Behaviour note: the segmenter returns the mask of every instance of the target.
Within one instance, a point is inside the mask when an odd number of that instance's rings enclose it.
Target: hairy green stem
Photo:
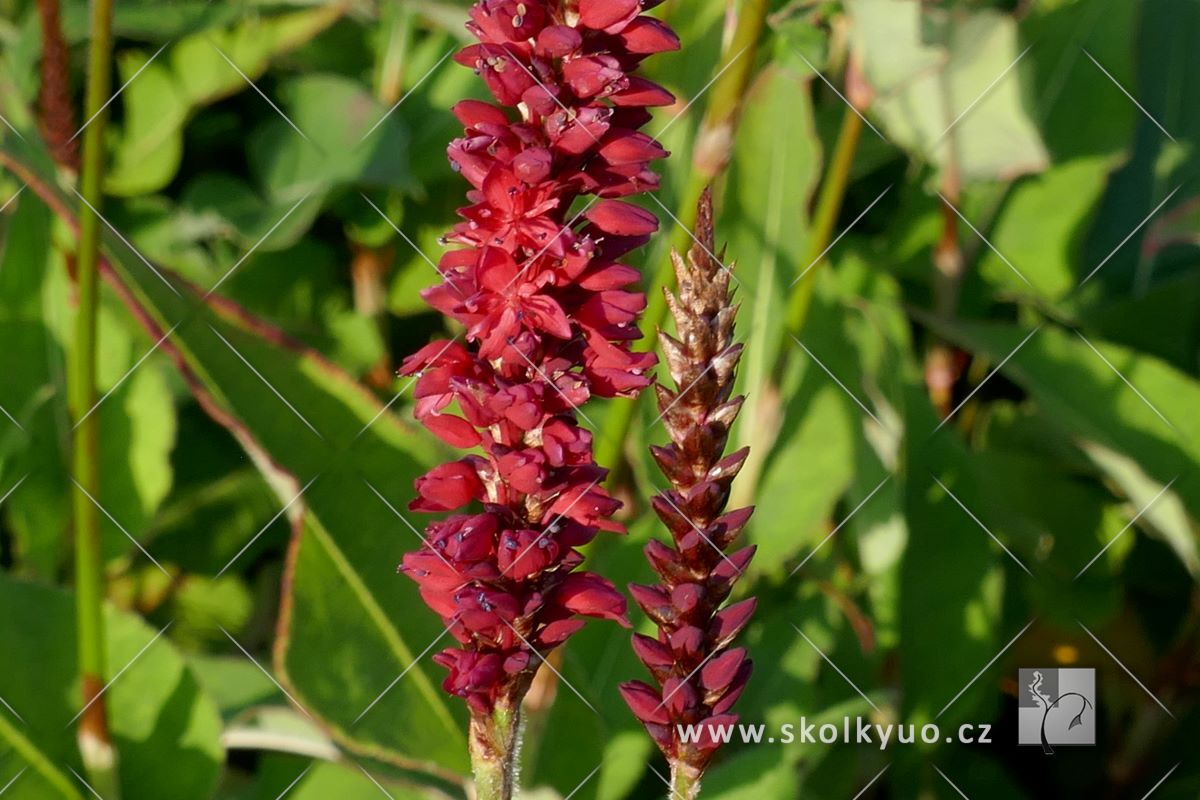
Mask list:
[[[73,475],[76,486],[73,494],[77,615],[78,660],[85,710],[79,721],[77,737],[83,764],[94,789],[108,800],[119,798],[117,755],[111,740],[103,692],[106,665],[103,605],[105,593],[98,507],[93,499],[99,496],[98,452],[98,417],[91,412],[96,402],[96,354],[98,291],[98,267],[104,161],[104,132],[107,115],[101,111],[110,97],[112,66],[112,0],[92,0],[85,118],[91,121],[84,133],[81,179],[80,229],[77,262],[77,310],[68,382],[70,411],[75,424],[73,446]]]
[[[669,800],[695,800],[699,795],[701,774],[694,768],[680,761],[672,761],[670,765],[671,771]]]
[[[519,749],[521,713],[519,701],[501,701],[490,715],[472,713],[469,734],[469,748],[475,782],[475,800],[513,800],[517,783],[517,769]]]
[[[716,70],[706,107],[706,112],[697,134],[693,151],[693,164],[677,207],[680,211],[671,241],[673,247],[680,252],[686,251],[691,244],[690,232],[694,226],[697,203],[703,190],[725,171],[729,161],[743,98],[753,72],[769,6],[768,0],[746,0],[737,17],[737,24],[728,48]],[[625,478],[625,465],[622,453],[636,410],[636,402],[632,400],[615,400],[612,404],[596,445],[597,463],[610,467],[608,485],[618,485]],[[662,288],[671,286],[674,274],[668,258],[664,258],[647,292],[647,307],[640,325],[644,335],[640,346],[647,349],[655,347],[655,333],[665,320],[666,306]]]

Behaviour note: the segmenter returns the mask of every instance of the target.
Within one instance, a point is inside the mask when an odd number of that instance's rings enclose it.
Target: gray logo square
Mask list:
[[[1055,745],[1075,746],[1095,744],[1096,715],[1095,700],[1095,670],[1091,668],[1021,668],[1018,679],[1018,731],[1019,745],[1040,745],[1047,754],[1052,753]]]

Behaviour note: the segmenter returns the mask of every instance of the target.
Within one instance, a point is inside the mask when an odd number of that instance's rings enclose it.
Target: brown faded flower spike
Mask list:
[[[672,251],[679,295],[666,294],[679,338],[659,332],[662,354],[675,388],[656,384],[657,402],[672,443],[650,450],[673,488],[653,497],[652,506],[671,534],[674,547],[653,539],[644,550],[662,584],[629,587],[634,599],[660,630],[656,638],[635,634],[632,646],[661,688],[636,680],[620,686],[628,705],[645,726],[671,765],[673,796],[691,800],[699,790],[699,781],[721,740],[713,735],[715,727],[734,724],[738,718],[729,712],[748,680],[752,668],[744,649],[729,646],[754,612],[755,600],[749,599],[720,608],[753,556],[754,546],[732,549],[753,508],[725,512],[731,483],[748,455],[748,448],[724,456],[730,430],[744,399],[731,396],[742,345],[732,342],[737,306],[732,303],[729,272],[714,255],[711,191],[705,190],[699,205],[696,240],[686,259]]]

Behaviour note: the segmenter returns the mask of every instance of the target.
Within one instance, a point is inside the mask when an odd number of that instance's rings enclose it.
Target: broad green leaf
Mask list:
[[[104,240],[114,271],[111,281],[157,336],[172,329],[161,348],[185,367],[184,376],[204,407],[229,428],[267,478],[294,520],[305,507],[312,514],[295,539],[287,588],[295,604],[311,603],[315,612],[286,615],[276,653],[277,664],[293,696],[328,723],[343,743],[404,765],[440,768],[444,772],[465,769],[464,713],[458,704],[454,712],[433,679],[436,667],[412,660],[443,632],[435,614],[427,613],[412,582],[394,574],[402,554],[420,543],[371,488],[400,508],[411,495],[412,482],[437,455],[430,438],[382,411],[378,400],[317,353],[301,348],[227,302],[201,303],[195,288],[173,275],[154,273],[113,236]],[[65,218],[70,219],[73,205],[39,165],[45,162],[10,138],[3,141],[0,160],[23,178]],[[329,658],[342,668],[368,662],[371,672],[346,671],[336,683],[318,665]],[[409,670],[351,730],[355,718],[409,666]],[[420,736],[394,723],[397,717],[423,720]],[[343,637],[351,626],[356,632],[351,642]]]
[[[105,179],[105,192],[119,196],[133,196],[158,191],[170,183],[181,163],[183,151],[183,125],[190,111],[170,69],[161,61],[148,62],[152,54],[139,51],[126,51],[118,57],[118,73],[122,83],[129,83],[122,95],[123,117],[119,130],[114,131],[116,144]]]
[[[106,614],[109,689],[105,694],[113,736],[121,757],[120,770],[124,796],[174,797],[183,800],[202,800],[210,796],[223,761],[219,715],[165,635],[155,640],[156,631],[137,618],[109,609]],[[71,721],[80,705],[75,646],[75,603],[71,594],[0,576],[0,605],[6,610],[0,622],[0,637],[6,648],[5,668],[0,673],[0,693],[24,721],[14,721],[6,710],[0,729],[0,785],[4,785],[24,766],[31,767],[6,793],[16,800],[52,797],[79,797],[87,792],[72,778],[61,781],[68,767],[82,773]]]
[[[1190,475],[1200,461],[1200,420],[1194,410],[1200,407],[1200,383],[1154,357],[1096,339],[1088,339],[1048,325],[1033,335],[1025,346],[1003,365],[1002,372],[1029,392],[1044,413],[1081,443],[1095,442],[1136,462],[1145,476],[1162,486],[1179,477],[1175,490],[1194,519],[1200,511],[1200,487]],[[1000,364],[1029,333],[1005,325],[935,322],[936,328],[955,342]]]
[[[904,688],[904,720],[921,725],[944,713],[938,721],[947,724],[971,718],[974,703],[990,695],[987,681],[977,682],[956,701],[955,697],[991,659],[1000,645],[1000,609],[1004,586],[1002,563],[1008,557],[998,552],[988,537],[939,484],[939,480],[954,492],[961,488],[961,466],[967,459],[959,443],[946,432],[932,438],[925,434],[937,424],[922,387],[912,387],[904,425],[907,433],[903,457],[904,507],[909,539],[901,567],[900,601],[901,681]]]
[[[194,33],[172,45],[166,54],[181,91],[191,106],[204,105],[249,88],[246,82],[259,80],[272,58],[302,45],[337,21],[347,9],[343,3],[333,3],[313,8],[270,16],[247,15],[237,24],[226,29]]]
[[[853,24],[850,38],[876,95],[872,110],[883,120],[885,133],[921,160],[929,159],[944,166],[954,147],[962,176],[967,180],[1008,179],[1045,168],[1048,158],[1040,136],[1030,117],[1021,86],[1021,68],[1014,65],[1022,54],[1014,18],[994,11],[940,12],[922,4],[887,0],[854,0],[847,4]]]
[[[1000,291],[1019,296],[1031,294],[1052,301],[1059,300],[1073,290],[1083,276],[1078,274],[1083,242],[1090,222],[1098,206],[1112,166],[1112,159],[1102,156],[1072,160],[1019,182],[1008,197],[992,229],[984,232],[996,251],[981,242],[968,240],[970,246],[980,248],[979,270],[982,276]],[[975,236],[968,230],[964,230],[964,236]]]

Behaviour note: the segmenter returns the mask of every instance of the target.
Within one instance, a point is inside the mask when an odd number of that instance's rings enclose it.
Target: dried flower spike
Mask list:
[[[634,599],[660,630],[656,638],[635,634],[632,645],[660,688],[636,680],[621,685],[622,695],[671,764],[673,797],[689,800],[698,794],[700,778],[720,743],[712,728],[737,722],[730,710],[746,685],[752,668],[744,649],[729,647],[754,612],[755,600],[751,598],[720,608],[755,553],[753,546],[731,551],[753,508],[725,512],[731,484],[748,455],[748,448],[723,455],[730,430],[744,399],[731,396],[742,345],[732,342],[737,306],[732,303],[729,272],[714,254],[711,191],[705,190],[700,202],[695,243],[684,260],[676,251],[671,254],[678,281],[678,296],[666,295],[679,338],[660,332],[660,344],[675,390],[656,383],[657,402],[672,443],[650,450],[672,487],[653,498],[652,506],[671,534],[674,547],[652,539],[644,551],[662,584],[629,587]],[[679,725],[699,731],[699,741],[683,742]]]
[[[434,658],[449,671],[443,687],[467,701],[472,717],[470,741],[480,800],[510,796],[520,702],[545,655],[580,628],[586,616],[625,621],[625,599],[604,577],[574,570],[584,560],[578,549],[602,530],[622,530],[611,518],[620,505],[599,485],[607,471],[594,463],[591,433],[578,425],[577,408],[590,397],[633,396],[648,384],[655,356],[630,350],[646,297],[630,287],[640,275],[617,259],[646,242],[659,225],[655,216],[620,198],[658,187],[650,162],[668,155],[654,140],[637,130],[651,118],[646,108],[674,102],[665,89],[631,73],[646,56],[679,47],[666,25],[640,13],[652,3],[635,0],[481,1],[472,8],[468,28],[479,41],[456,55],[483,77],[498,105],[466,99],[453,109],[466,131],[448,147],[451,164],[472,185],[461,221],[445,239],[464,247],[445,253],[438,266],[444,282],[422,293],[429,304],[465,327],[465,341],[435,341],[403,362],[401,374],[417,375],[415,415],[429,430],[454,447],[476,451],[430,471],[418,481],[414,511],[460,512],[427,527],[427,545],[405,557],[400,570],[418,583],[423,599],[440,615],[459,644]],[[577,198],[594,195],[577,216],[568,217]]]

